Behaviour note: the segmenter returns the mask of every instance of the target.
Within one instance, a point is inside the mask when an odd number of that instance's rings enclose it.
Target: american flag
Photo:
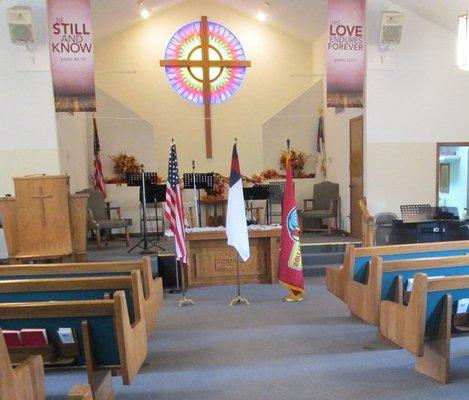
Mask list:
[[[104,177],[102,168],[102,164],[100,158],[100,145],[97,127],[96,119],[93,117],[94,135],[94,171],[93,176],[94,188],[102,192],[105,199],[106,197],[106,190]]]
[[[323,117],[324,116],[320,115],[318,124],[317,143],[317,150],[316,173],[316,177],[322,179],[326,178],[327,172],[326,154],[325,147],[324,123]]]
[[[170,228],[175,238],[176,258],[184,264],[187,264],[187,255],[185,237],[184,216],[182,198],[180,185],[177,155],[175,142],[171,144],[168,168],[168,173],[166,193],[165,212],[165,216],[169,222]]]

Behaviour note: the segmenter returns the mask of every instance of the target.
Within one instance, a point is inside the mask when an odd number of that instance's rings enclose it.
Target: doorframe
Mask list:
[[[362,122],[362,158],[361,162],[362,166],[362,174],[361,191],[365,197],[364,187],[365,167],[364,157],[365,159],[365,148],[364,144],[365,140],[364,123],[364,115],[360,115],[349,120],[349,134],[348,132],[349,140],[349,185],[350,205],[349,203],[350,209],[349,215],[350,227],[350,234],[352,234],[352,211],[353,207],[352,190],[351,186],[352,182],[352,172],[351,168],[352,162],[352,148],[351,131],[353,122],[361,120]],[[361,239],[363,236],[363,230],[361,234],[362,237],[358,239]]]
[[[437,142],[436,151],[436,185],[435,190],[436,188],[435,195],[436,200],[435,203],[435,207],[439,207],[439,200],[440,178],[440,164],[439,160],[440,152],[441,147],[469,147],[469,142]]]

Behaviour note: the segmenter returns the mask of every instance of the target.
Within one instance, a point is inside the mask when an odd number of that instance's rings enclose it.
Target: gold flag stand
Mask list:
[[[184,268],[185,268],[184,264],[180,262],[179,261],[179,265],[181,266],[181,276],[182,292],[182,296],[183,297],[178,300],[178,306],[180,307],[194,305],[196,304],[194,300],[186,295],[185,276]]]
[[[239,262],[239,256],[238,254],[236,259],[237,261],[236,266],[237,264],[237,296],[236,296],[231,300],[230,305],[230,306],[237,305],[250,305],[250,304],[247,298],[242,296],[241,295],[240,271]]]

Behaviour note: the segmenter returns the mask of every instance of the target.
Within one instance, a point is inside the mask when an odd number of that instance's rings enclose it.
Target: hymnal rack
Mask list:
[[[151,191],[153,186],[157,186],[157,172],[146,172],[142,170],[141,172],[128,172],[126,175],[127,186],[134,187],[141,187],[139,198],[142,206],[143,222],[142,237],[139,242],[128,250],[129,253],[138,247],[142,249],[142,254],[150,254],[155,252],[149,249],[156,247],[165,250],[155,242],[148,238],[147,225],[147,210],[146,206],[147,202],[147,187]]]
[[[200,194],[199,190],[202,189],[209,191],[213,189],[214,185],[214,173],[198,173],[192,172],[190,173],[183,173],[183,179],[184,189],[196,189],[195,208],[196,206],[197,225],[201,228],[201,214],[199,200],[200,202]],[[195,167],[193,163],[193,171]]]

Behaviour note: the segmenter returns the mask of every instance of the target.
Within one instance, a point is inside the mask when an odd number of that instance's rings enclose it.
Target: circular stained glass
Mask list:
[[[191,23],[181,28],[170,40],[165,53],[165,60],[185,60],[198,61],[202,60],[201,21]],[[208,22],[208,43],[209,49],[208,54],[210,62],[217,61],[242,60],[246,59],[242,45],[233,33],[219,23]],[[189,101],[198,104],[204,104],[203,93],[203,67],[188,67],[166,66],[165,70],[170,84],[179,95]],[[244,78],[246,71],[246,67],[228,67],[210,66],[209,73],[211,96],[211,104],[218,104],[227,100],[237,92]]]

